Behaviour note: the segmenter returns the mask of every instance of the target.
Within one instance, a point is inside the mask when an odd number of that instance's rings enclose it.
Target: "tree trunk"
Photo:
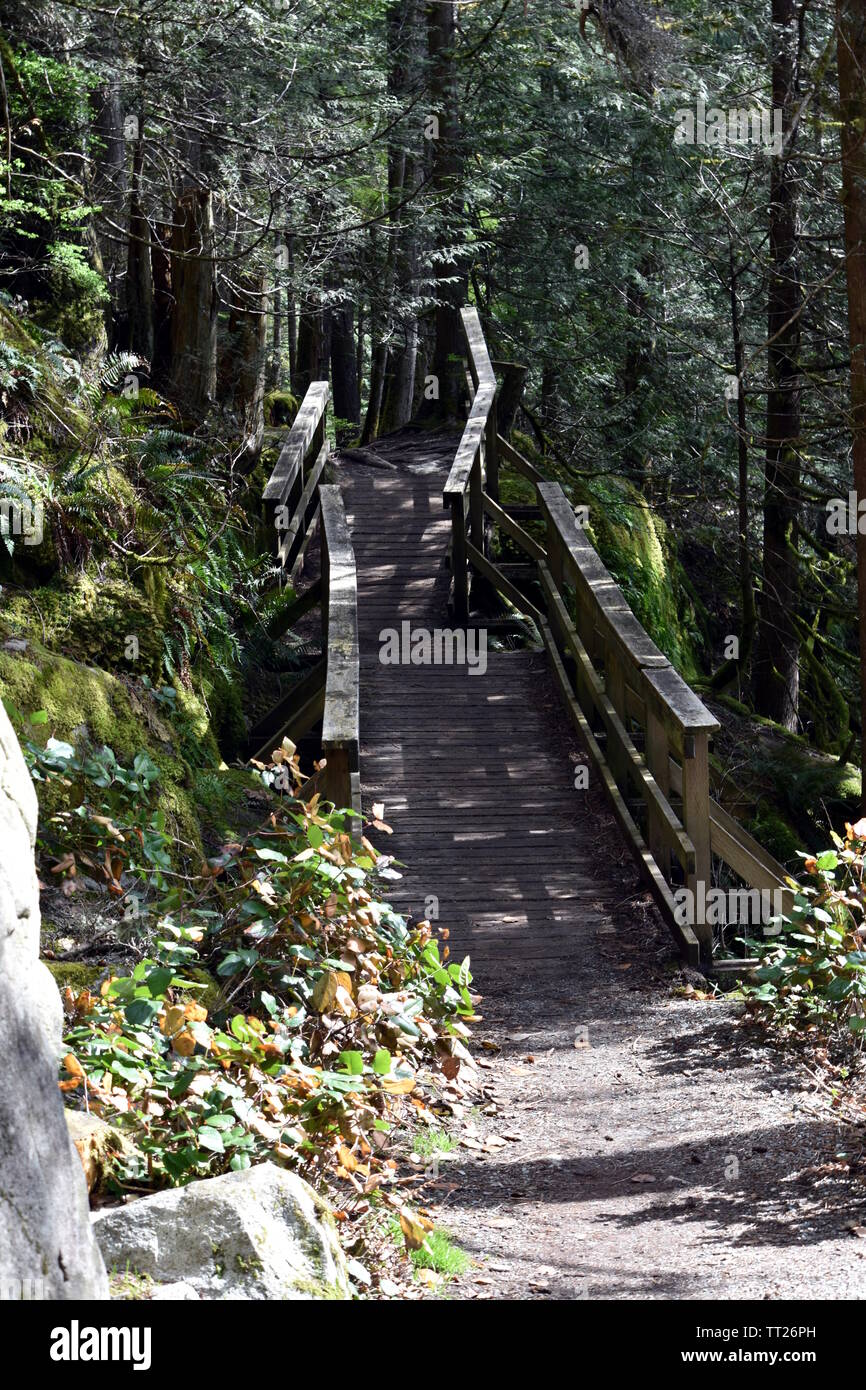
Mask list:
[[[464,345],[460,312],[466,296],[466,280],[450,249],[460,236],[463,222],[462,167],[458,96],[454,58],[457,41],[455,0],[433,0],[427,6],[427,22],[431,107],[439,122],[438,138],[432,141],[432,185],[438,213],[435,243],[437,252],[434,272],[436,281],[435,340],[431,370],[438,387],[438,399],[425,403],[420,414],[448,419],[459,418],[465,393],[463,366]]]
[[[100,89],[96,95],[94,125],[100,147],[95,160],[94,183],[94,195],[102,211],[98,216],[99,240],[107,281],[112,294],[112,302],[116,304],[119,278],[124,268],[123,248],[118,241],[118,229],[124,225],[128,188],[126,153],[123,132],[123,116],[119,85],[114,82]]]
[[[859,501],[866,497],[866,15],[861,0],[837,0],[837,50],[842,127],[841,141],[850,352],[850,372],[854,489]],[[860,655],[862,808],[866,810],[866,537],[857,531],[858,610]]]
[[[502,375],[502,382],[497,400],[497,423],[498,433],[504,438],[508,439],[514,426],[517,411],[520,405],[529,371],[528,366],[516,363],[495,363],[496,371]]]
[[[142,182],[144,151],[144,114],[139,117],[139,132],[134,147],[130,204],[128,227],[129,233],[126,284],[126,343],[130,351],[138,353],[151,364],[154,354],[153,299],[150,247],[150,229],[144,210],[142,196]]]
[[[412,417],[418,344],[417,322],[414,318],[407,321],[402,331],[398,331],[388,353],[388,366],[384,388],[384,396],[379,419],[379,433],[386,433],[404,426]]]
[[[299,315],[296,366],[296,371],[292,383],[293,393],[300,403],[312,381],[328,380],[331,348],[331,311],[315,304],[302,309]]]
[[[377,436],[387,366],[388,350],[387,344],[381,340],[376,342],[372,355],[370,374],[370,384],[367,408],[361,440],[362,445],[370,444]]]
[[[283,319],[283,286],[280,278],[287,269],[287,262],[284,263],[284,240],[277,231],[274,236],[274,246],[276,266],[275,280],[271,298],[271,309],[272,325],[270,349],[266,371],[266,385],[269,390],[277,389],[281,384],[282,370],[281,362],[282,354]]]
[[[797,8],[793,0],[772,0],[773,36],[774,45],[772,75],[773,108],[782,111],[783,151],[772,158],[770,209],[770,274],[768,298],[768,393],[766,427],[763,576],[755,671],[755,701],[758,712],[792,730],[797,726],[799,691],[799,635],[795,620],[799,609],[799,561],[797,547],[797,522],[799,513],[801,400],[800,354],[802,293],[798,260],[797,173],[792,160],[797,134],[791,129],[797,106]]]
[[[350,422],[355,428],[348,431],[344,428],[338,435],[337,442],[344,443],[346,438],[355,438],[360,422],[360,400],[354,327],[354,310],[351,302],[331,311],[332,332],[331,337],[331,365],[333,389],[333,409],[335,418]]]
[[[171,390],[173,397],[193,415],[203,416],[215,400],[217,369],[217,320],[218,302],[215,263],[213,201],[211,192],[195,189],[182,196],[176,206],[172,242],[172,287],[174,298],[171,340],[172,369]]]
[[[172,280],[171,235],[172,231],[170,224],[160,224],[154,229],[151,256],[154,302],[154,351],[151,374],[152,380],[163,384],[170,381],[171,370],[172,319],[174,303]]]
[[[268,281],[264,273],[239,276],[232,292],[226,343],[220,362],[220,402],[236,414],[241,430],[241,442],[238,462],[242,472],[249,472],[258,460],[264,436],[264,396],[267,359]]]
[[[754,642],[757,620],[749,539],[748,449],[746,401],[744,375],[745,358],[738,290],[738,273],[735,263],[733,242],[729,240],[729,287],[734,363],[738,389],[736,403],[738,460],[738,564],[741,598],[741,627],[738,656],[726,659],[711,680],[711,687],[716,690],[723,690],[747,670]]]
[[[294,238],[286,233],[286,243],[288,259],[288,274],[289,278],[286,293],[286,328],[289,362],[289,383],[294,383],[297,371],[297,314],[295,294],[293,286],[294,266]]]

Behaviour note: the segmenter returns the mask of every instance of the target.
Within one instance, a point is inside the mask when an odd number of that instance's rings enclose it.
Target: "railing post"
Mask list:
[[[695,872],[686,877],[686,887],[692,891],[695,908],[694,932],[701,944],[702,953],[708,960],[712,954],[713,934],[711,925],[707,925],[705,919],[706,896],[711,886],[710,802],[709,791],[709,738],[707,733],[697,732],[685,735],[682,762],[682,791],[684,827],[695,848]]]
[[[452,543],[451,556],[454,590],[454,619],[461,624],[467,624],[469,616],[467,559],[466,552],[466,524],[464,495],[455,493],[451,495],[452,531]]]
[[[322,640],[322,650],[323,656],[327,661],[328,647],[329,625],[330,562],[326,530],[324,524],[320,518],[320,544],[321,602],[320,608],[321,616]]]
[[[564,563],[562,538],[553,516],[548,512],[546,529],[547,543],[548,568],[557,590],[563,597],[564,579]]]
[[[498,414],[497,404],[498,396],[498,391],[491,405],[487,423],[486,462],[486,491],[489,497],[495,502],[499,503],[499,467],[498,428],[497,424]]]
[[[473,545],[478,549],[483,551],[484,547],[483,473],[484,457],[484,441],[480,440],[471,471],[469,483],[470,537]]]
[[[646,759],[649,770],[666,800],[670,801],[670,760],[668,739],[664,723],[648,704],[646,728]],[[648,810],[648,836],[650,852],[667,882],[671,882],[670,857],[667,837],[664,832],[662,818],[651,804]]]

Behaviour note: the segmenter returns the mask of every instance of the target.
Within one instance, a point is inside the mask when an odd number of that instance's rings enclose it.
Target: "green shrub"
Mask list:
[[[348,836],[344,811],[292,800],[260,830],[226,847],[193,879],[181,881],[164,893],[149,955],[129,976],[106,982],[99,998],[66,999],[69,1018],[62,1085],[68,1092],[86,1090],[89,1108],[118,1125],[132,1141],[121,1180],[138,1186],[175,1183],[272,1158],[317,1173],[324,1167],[347,1181],[388,1175],[382,1147],[405,1102],[445,1060],[459,1065],[473,1012],[468,961],[449,963],[426,921],[412,928],[379,895],[394,871],[367,843]],[[290,746],[265,776],[289,767],[296,786],[303,779]],[[204,981],[216,1013],[195,1001]]]
[[[805,857],[805,871],[796,893],[790,918],[781,921],[777,938],[748,943],[760,958],[756,984],[745,986],[743,991],[753,1007],[768,1014],[776,1025],[786,1030],[816,1029],[822,1036],[841,1036],[866,1032],[866,951],[864,947],[864,855],[866,851],[866,819],[847,826],[845,840],[833,834],[834,847],[815,857]]]

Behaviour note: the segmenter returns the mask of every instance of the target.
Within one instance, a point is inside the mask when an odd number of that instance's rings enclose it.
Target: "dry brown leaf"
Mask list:
[[[387,1094],[394,1095],[405,1095],[411,1092],[416,1084],[414,1078],[389,1078],[387,1077],[382,1080],[382,1088]]]
[[[336,1006],[340,1012],[352,1015],[355,1011],[352,999],[352,980],[348,973],[340,971],[327,971],[321,975],[314,986],[311,1003],[318,1013],[328,1012]]]
[[[408,1208],[402,1206],[399,1210],[399,1221],[407,1247],[412,1250],[418,1250],[424,1247],[427,1233],[433,1229],[433,1223],[427,1218],[411,1212]]]

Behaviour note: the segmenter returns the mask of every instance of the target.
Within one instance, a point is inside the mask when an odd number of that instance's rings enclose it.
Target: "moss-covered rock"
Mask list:
[[[104,967],[91,965],[79,962],[45,961],[46,966],[53,977],[60,991],[70,988],[76,996],[87,990],[92,992],[106,972]]]
[[[53,583],[33,590],[9,589],[4,616],[11,628],[19,632],[39,631],[46,646],[63,652],[76,661],[139,677],[146,675],[153,681],[158,681],[162,668],[163,648],[162,635],[165,625],[165,610],[129,581],[118,575],[97,578],[85,572],[74,571],[56,579]]]
[[[71,403],[60,387],[56,372],[49,363],[44,348],[22,320],[0,301],[0,340],[32,360],[38,372],[38,381],[31,399],[21,398],[20,405],[25,411],[29,434],[28,441],[28,452],[38,452],[39,444],[63,445],[68,449],[70,444],[82,436],[90,422],[86,411]]]
[[[290,425],[294,419],[298,409],[298,402],[291,392],[286,390],[274,390],[265,394],[264,403],[265,423],[270,426]]]
[[[160,769],[159,804],[167,819],[167,829],[181,856],[202,854],[201,836],[193,790],[192,770],[179,749],[171,724],[159,714],[147,691],[136,691],[131,681],[59,655],[29,638],[25,652],[0,650],[0,696],[26,719],[32,712],[45,710],[46,721],[30,731],[34,740],[51,736],[79,745],[86,742],[111,747],[120,762],[130,764],[138,751],[145,749]],[[188,710],[194,710],[202,732],[207,730],[207,714],[191,693],[184,692],[183,699]],[[40,785],[42,811],[58,809],[44,804],[49,783]]]
[[[720,721],[721,728],[715,736],[711,767],[712,780],[725,805],[778,860],[789,863],[799,850],[815,851],[829,843],[829,831],[857,818],[860,794],[860,775],[858,769],[814,748],[805,738],[751,712],[729,696],[713,695],[708,702]]]
[[[244,715],[240,682],[230,682],[220,671],[201,675],[202,693],[208,708],[211,729],[221,752],[225,760],[232,760],[242,755],[245,746],[247,731],[247,723]]]

